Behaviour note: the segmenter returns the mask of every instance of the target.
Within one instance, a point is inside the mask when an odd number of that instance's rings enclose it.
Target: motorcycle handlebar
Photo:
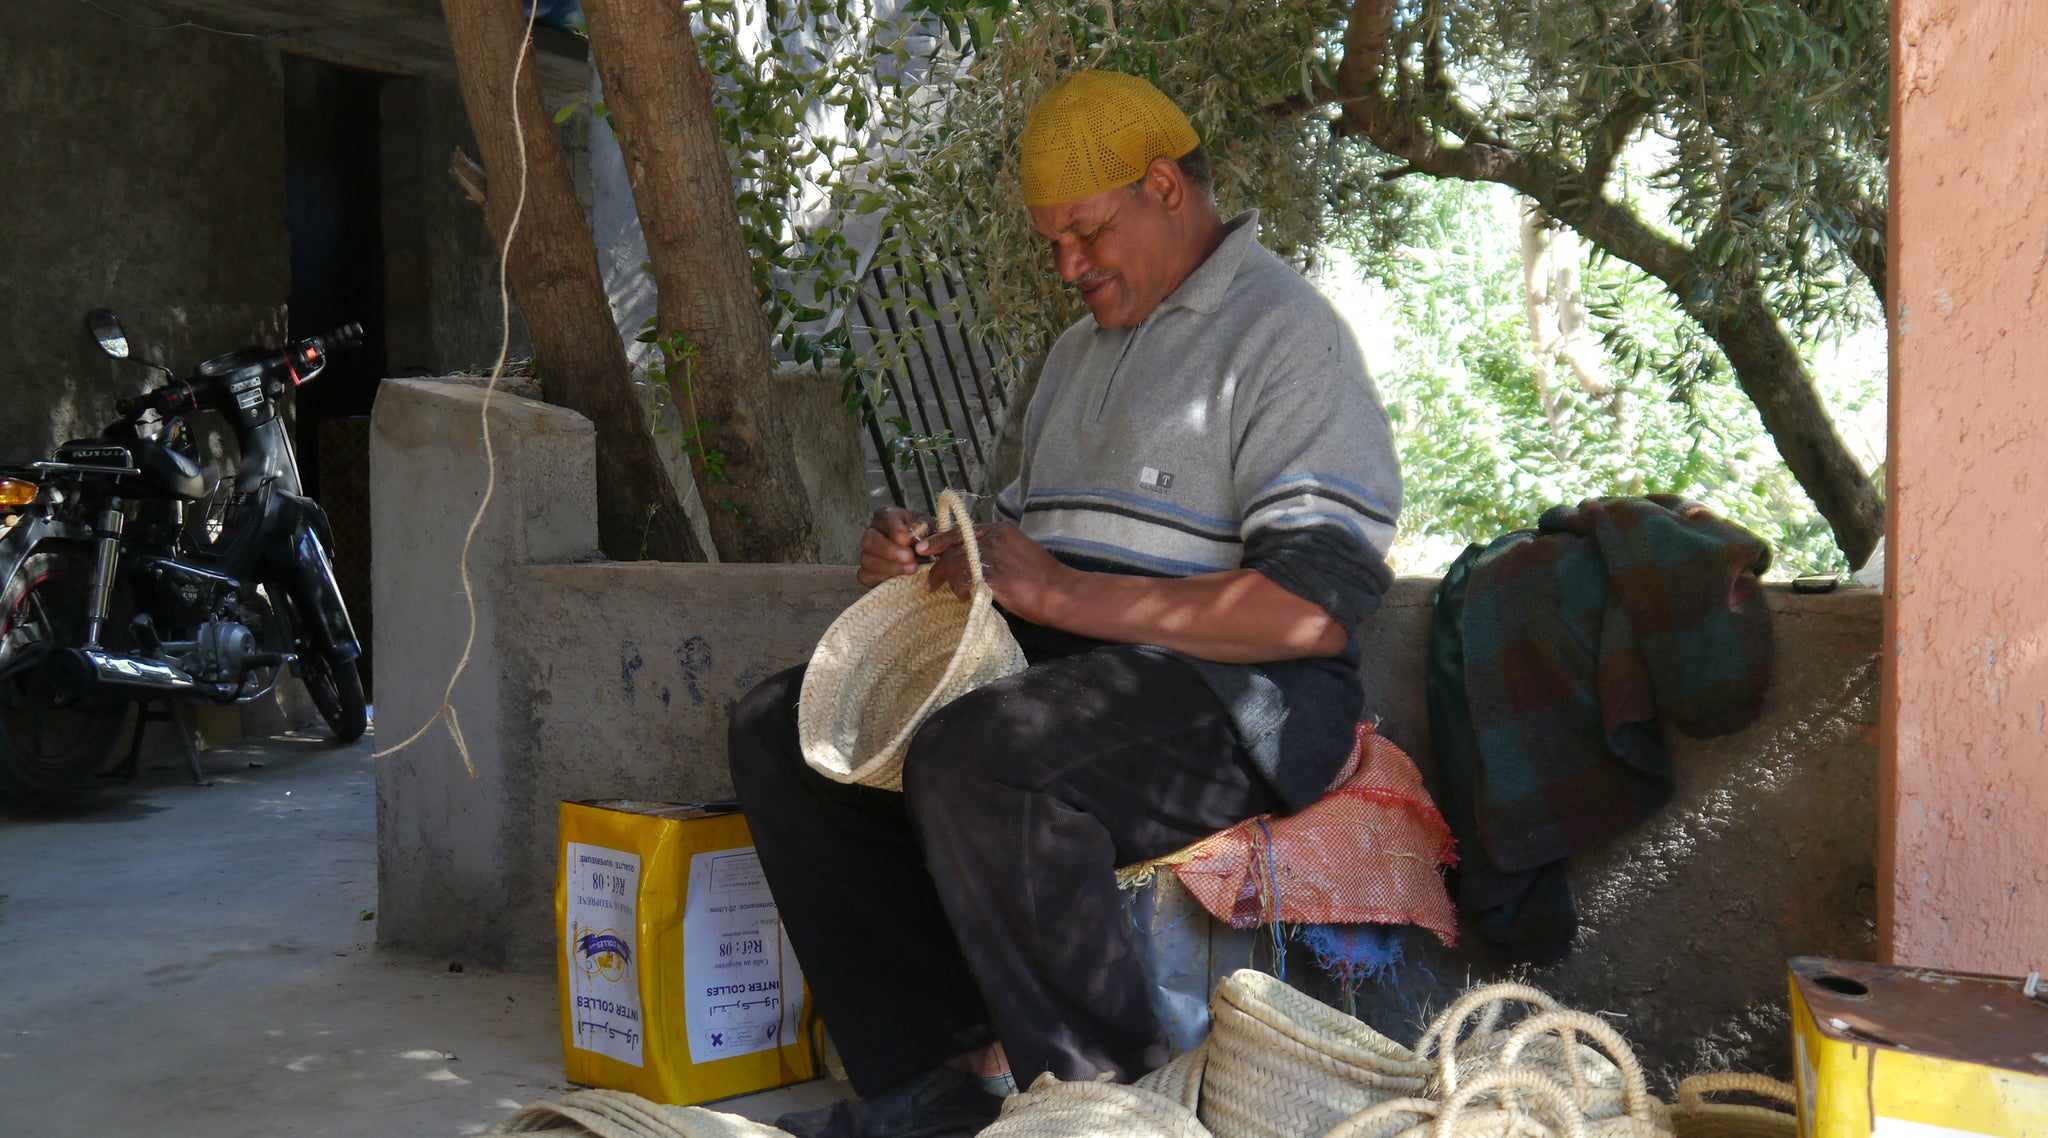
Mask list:
[[[236,352],[221,358],[234,368],[246,361],[259,364],[267,375],[278,381],[288,374],[294,384],[304,381],[325,366],[326,358],[331,352],[359,347],[365,337],[361,322],[351,322],[326,332],[294,342],[282,351],[252,358]],[[181,381],[168,384],[132,397],[118,399],[115,404],[117,413],[124,418],[134,418],[153,408],[164,416],[197,406],[197,396],[190,382]]]
[[[351,322],[325,333],[312,336],[293,343],[286,350],[287,364],[292,382],[296,384],[304,382],[325,367],[329,355],[338,350],[358,347],[363,341],[363,325],[358,322]]]
[[[168,415],[178,410],[191,399],[191,388],[184,384],[173,384],[153,389],[133,397],[118,399],[115,405],[117,413],[124,418],[134,418],[151,409],[156,409],[161,415]]]
[[[307,342],[319,348],[323,353],[354,348],[361,345],[364,335],[364,326],[359,322],[352,322],[336,328],[326,333],[310,337]]]

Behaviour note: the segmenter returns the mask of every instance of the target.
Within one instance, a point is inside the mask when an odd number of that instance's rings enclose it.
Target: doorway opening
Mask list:
[[[286,219],[290,242],[289,336],[295,340],[357,321],[365,328],[361,347],[333,355],[325,372],[296,392],[294,437],[306,492],[324,507],[333,529],[335,575],[364,651],[358,666],[367,692],[372,689],[368,472],[369,415],[378,385],[387,372],[379,96],[385,77],[305,58],[285,55]]]

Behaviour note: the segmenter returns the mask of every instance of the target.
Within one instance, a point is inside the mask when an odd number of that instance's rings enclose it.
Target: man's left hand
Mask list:
[[[1011,522],[976,527],[984,580],[988,583],[998,604],[1014,615],[1033,624],[1053,624],[1052,616],[1078,572],[1064,565]],[[918,555],[935,557],[927,583],[927,589],[949,588],[964,601],[972,595],[973,582],[963,542],[955,531],[932,534],[914,547]]]

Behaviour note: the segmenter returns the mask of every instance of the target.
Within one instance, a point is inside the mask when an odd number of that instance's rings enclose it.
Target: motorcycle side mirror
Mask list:
[[[88,315],[88,328],[102,350],[109,356],[116,359],[126,359],[130,353],[129,344],[117,316],[110,310],[96,307]]]

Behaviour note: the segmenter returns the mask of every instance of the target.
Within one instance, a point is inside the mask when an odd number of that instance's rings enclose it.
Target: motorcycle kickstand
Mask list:
[[[213,785],[201,768],[195,741],[198,731],[196,722],[188,726],[179,712],[180,704],[167,699],[159,701],[143,701],[137,705],[137,717],[128,754],[121,763],[107,773],[107,777],[115,777],[132,782],[139,770],[139,760],[146,731],[150,723],[168,723],[177,735],[183,748],[192,785],[204,787]],[[161,705],[162,710],[151,710],[153,704]]]
[[[203,772],[198,753],[197,742],[200,735],[196,708],[188,712],[191,722],[187,723],[179,714],[180,704],[172,702],[169,707],[169,714],[173,727],[177,730],[185,752],[187,767],[193,786],[210,787],[212,783]]]

